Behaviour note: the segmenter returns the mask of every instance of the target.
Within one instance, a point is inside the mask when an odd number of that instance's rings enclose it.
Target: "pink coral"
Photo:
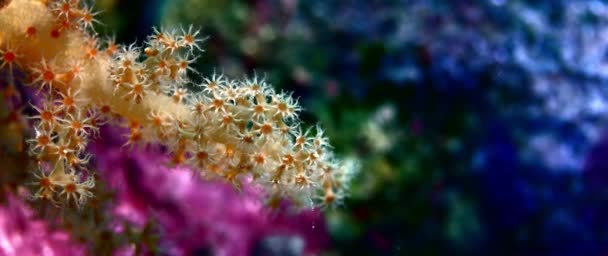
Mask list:
[[[32,211],[18,199],[11,195],[7,197],[8,202],[0,207],[0,255],[43,255],[47,256],[60,255],[83,255],[85,251],[85,246],[72,241],[68,233],[64,231],[56,231],[47,226],[47,222],[35,218]]]

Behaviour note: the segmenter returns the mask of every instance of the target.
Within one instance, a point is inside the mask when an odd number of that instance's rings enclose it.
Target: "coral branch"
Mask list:
[[[190,66],[199,56],[201,39],[197,37],[199,32],[190,27],[186,30],[157,29],[142,49],[134,45],[118,46],[111,42],[104,43],[107,49],[100,49],[101,42],[92,32],[92,26],[96,21],[90,8],[77,0],[59,1],[14,0],[0,11],[0,49],[4,55],[3,70],[11,82],[16,80],[13,67],[26,74],[26,78],[19,81],[35,87],[43,96],[43,104],[33,118],[36,122],[36,138],[30,140],[30,152],[42,165],[41,185],[35,197],[55,201],[55,196],[64,196],[61,200],[68,202],[72,199],[80,206],[93,194],[89,191],[95,184],[86,167],[91,155],[85,152],[87,143],[97,132],[99,125],[106,122],[122,124],[129,128],[127,146],[161,144],[167,147],[175,165],[189,165],[196,168],[202,177],[221,178],[238,186],[242,178],[250,176],[267,189],[271,198],[288,197],[302,205],[318,197],[323,204],[334,204],[340,201],[355,168],[351,165],[339,163],[334,157],[322,130],[318,126],[314,136],[302,132],[297,114],[301,109],[290,94],[275,91],[269,84],[257,78],[239,81],[215,74],[198,85],[200,92],[193,92],[187,89],[191,84],[190,73],[198,73]]]

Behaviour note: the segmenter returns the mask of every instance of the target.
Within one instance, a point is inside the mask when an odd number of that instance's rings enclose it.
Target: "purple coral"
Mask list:
[[[26,205],[13,195],[7,196],[7,203],[0,207],[0,255],[4,255],[8,256],[15,255],[43,255],[47,256],[62,255],[83,255],[85,251],[85,246],[72,241],[68,233],[64,231],[54,230],[48,226],[46,222],[35,217],[32,211]]]

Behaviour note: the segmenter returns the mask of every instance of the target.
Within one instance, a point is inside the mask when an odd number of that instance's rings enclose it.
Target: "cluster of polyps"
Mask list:
[[[36,176],[38,189],[34,197],[54,201],[74,198],[79,206],[93,195],[90,191],[94,184],[87,167],[91,155],[86,153],[87,142],[97,134],[98,126],[106,122],[121,123],[129,128],[126,146],[161,144],[167,147],[172,157],[172,164],[192,166],[203,177],[224,179],[238,186],[244,178],[251,178],[266,188],[272,198],[288,197],[301,204],[318,197],[323,204],[334,204],[342,198],[353,168],[339,163],[333,156],[327,139],[319,127],[314,130],[301,128],[297,113],[302,110],[290,94],[275,91],[265,82],[257,77],[236,82],[216,73],[205,79],[198,90],[186,89],[193,83],[189,78],[190,73],[196,73],[190,66],[201,53],[198,32],[191,27],[186,30],[157,30],[147,41],[144,49],[134,46],[118,46],[109,41],[101,50],[99,40],[89,32],[94,18],[91,11],[76,0],[45,1],[14,0],[0,11],[0,48],[4,57],[2,66],[8,75],[10,86],[14,86],[13,68],[17,68],[27,74],[23,82],[37,87],[43,99],[42,104],[34,108],[39,112],[34,117],[35,138],[29,140],[31,153],[42,167]]]

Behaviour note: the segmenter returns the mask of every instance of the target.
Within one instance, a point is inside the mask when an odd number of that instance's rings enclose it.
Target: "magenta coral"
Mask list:
[[[85,246],[72,241],[69,234],[64,231],[55,231],[48,227],[46,222],[35,218],[33,212],[25,205],[12,195],[7,197],[8,202],[0,208],[0,255],[46,255],[50,256],[57,255],[84,255],[85,250]]]

